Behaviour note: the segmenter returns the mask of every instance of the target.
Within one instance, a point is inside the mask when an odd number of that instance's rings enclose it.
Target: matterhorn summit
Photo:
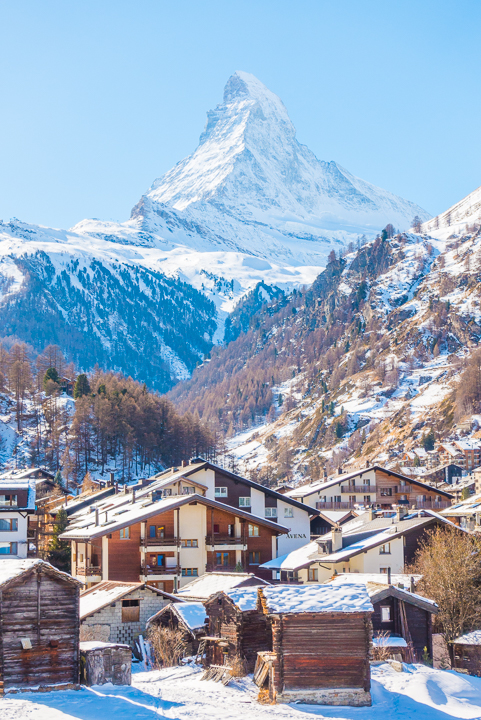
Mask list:
[[[252,75],[237,71],[227,82],[222,103],[208,113],[206,125],[196,150],[155,182],[133,211],[132,216],[144,231],[159,233],[168,229],[171,238],[203,250],[223,249],[244,252],[270,260],[282,260],[290,264],[322,266],[332,246],[345,244],[362,234],[376,233],[389,222],[402,229],[409,227],[415,214],[426,220],[430,216],[416,205],[355,177],[336,163],[320,161],[308,148],[297,141],[295,129],[281,100]]]

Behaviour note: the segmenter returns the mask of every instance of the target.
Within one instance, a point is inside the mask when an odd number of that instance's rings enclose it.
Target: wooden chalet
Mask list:
[[[0,560],[0,685],[7,693],[9,689],[48,688],[55,685],[55,689],[78,686],[79,676],[79,601],[80,583],[69,575],[59,571],[44,561],[37,559],[19,559]]]
[[[170,603],[150,618],[147,623],[147,631],[150,633],[156,629],[167,628],[173,630],[179,630],[182,632],[185,645],[185,655],[189,656],[197,653],[202,638],[205,637],[207,629],[206,616],[206,610],[202,602],[177,602],[175,603]]]
[[[452,666],[454,670],[462,671],[475,676],[481,677],[481,630],[475,630],[457,638],[452,641]]]
[[[205,610],[209,620],[208,627],[206,649],[206,659],[207,665],[224,665],[233,666],[239,662],[244,663],[245,671],[249,673],[254,671],[258,652],[271,650],[271,640],[270,625],[261,605],[257,587],[245,587],[231,590],[227,592],[219,592],[210,597],[205,604]]]
[[[270,702],[288,703],[298,701],[303,703],[362,706],[371,705],[369,660],[372,634],[371,616],[373,609],[365,585],[352,585],[345,587],[336,587],[328,585],[302,586],[277,585],[258,589],[263,611],[269,620],[272,634],[272,651],[267,653],[259,652],[254,679],[260,687],[267,686]]]

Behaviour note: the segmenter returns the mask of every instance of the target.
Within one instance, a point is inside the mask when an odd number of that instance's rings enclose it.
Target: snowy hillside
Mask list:
[[[469,232],[470,226],[476,225],[481,227],[481,186],[475,190],[460,201],[441,214],[422,224],[423,231],[437,238],[445,240],[452,236],[463,235]]]

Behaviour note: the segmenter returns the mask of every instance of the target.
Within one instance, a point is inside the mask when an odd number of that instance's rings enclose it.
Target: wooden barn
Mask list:
[[[432,659],[433,653],[432,628],[432,616],[437,614],[439,610],[435,602],[416,594],[394,586],[368,582],[367,589],[374,608],[372,619],[375,645],[381,646],[392,647],[394,652],[400,654],[405,662],[421,662],[425,648]]]
[[[246,672],[253,672],[256,662],[258,652],[270,650],[271,646],[270,624],[267,617],[264,613],[258,595],[258,587],[244,587],[214,594],[205,604],[205,609],[209,619],[208,638],[206,653],[207,665],[235,665],[240,661],[244,663]]]
[[[201,640],[206,634],[206,610],[204,606],[201,602],[177,602],[175,603],[170,603],[150,618],[147,623],[147,631],[151,633],[154,628],[167,628],[175,630],[181,630],[186,647],[185,655],[192,655],[196,654]]]
[[[261,688],[267,683],[270,702],[286,703],[297,702],[315,704],[363,706],[371,705],[369,660],[372,634],[371,617],[373,610],[365,585],[351,585],[347,586],[319,585],[285,586],[279,585],[258,589],[264,614],[269,618],[272,630],[272,652],[259,653],[254,679]]]
[[[0,680],[6,693],[11,688],[26,689],[37,687],[46,688],[54,685],[56,690],[79,685],[79,601],[80,583],[69,575],[60,571],[40,559],[0,560]]]
[[[477,676],[481,676],[481,630],[475,630],[457,638],[452,642],[453,669],[466,672],[471,675]]]
[[[82,684],[90,686],[110,683],[114,685],[131,685],[131,662],[132,652],[129,645],[93,641],[80,643],[80,663],[81,667],[80,676]]]

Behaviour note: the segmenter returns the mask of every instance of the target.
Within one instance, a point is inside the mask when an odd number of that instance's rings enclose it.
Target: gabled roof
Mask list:
[[[147,621],[147,626],[154,623],[160,619],[163,614],[173,613],[181,624],[194,636],[196,631],[206,628],[206,610],[202,602],[186,601],[177,601],[166,606],[159,611]]]
[[[334,586],[322,584],[320,585],[275,585],[262,589],[262,595],[265,601],[268,614],[305,613],[360,613],[373,612],[373,607],[365,585]]]
[[[416,485],[426,490],[440,494],[449,498],[453,497],[450,493],[431,487],[420,481],[416,480],[409,476],[398,473],[393,470],[377,465],[372,465],[367,468],[363,468],[347,474],[339,475],[333,477],[325,482],[320,481],[312,484],[301,486],[285,494],[283,497],[289,496],[292,497],[306,497],[356,477],[359,477],[371,471],[378,471],[394,477],[407,481],[408,483]]]
[[[453,644],[472,645],[481,646],[481,630],[474,630],[455,639],[450,642]]]
[[[98,538],[168,511],[185,505],[198,504],[219,509],[242,518],[256,525],[262,525],[273,530],[278,534],[288,533],[289,529],[279,524],[244,511],[197,494],[187,494],[189,495],[171,496],[154,501],[150,500],[142,503],[140,497],[134,502],[128,502],[130,496],[127,496],[124,503],[117,506],[114,502],[111,509],[101,511],[107,513],[108,517],[107,521],[95,526],[95,513],[91,513],[86,517],[80,518],[76,525],[63,533],[60,537],[66,540],[82,540]]]
[[[439,612],[439,607],[434,601],[419,595],[397,587],[393,585],[383,584],[372,582],[368,582],[366,585],[368,593],[373,604],[381,601],[388,597],[394,597],[402,601],[416,606],[435,615]]]
[[[158,479],[163,485],[167,485],[174,481],[183,477],[186,478],[202,469],[209,469],[222,474],[235,481],[254,488],[269,496],[281,501],[299,508],[310,514],[317,515],[318,511],[297,501],[293,500],[289,493],[282,494],[253,481],[233,473],[208,461],[195,462],[183,468],[179,468],[175,473],[168,475],[170,470],[156,476],[156,480],[148,486],[148,492],[162,486],[157,484]]]
[[[333,576],[327,583],[339,585],[342,584],[364,584],[373,583],[379,585],[386,585],[386,575],[381,573],[355,573],[341,573]],[[411,583],[411,578],[416,585],[421,579],[423,575],[415,574],[391,573],[391,583],[397,587],[402,585],[402,589],[409,590]]]
[[[147,588],[158,595],[165,597],[174,602],[180,601],[170,594],[151,586],[146,583],[138,582],[103,581],[80,593],[80,621],[109,605],[127,596],[137,590]]]
[[[253,573],[231,572],[208,572],[195,579],[178,590],[175,597],[186,599],[206,600],[215,593],[222,591],[227,593],[237,587],[269,585],[269,582],[257,577]]]
[[[59,570],[46,561],[36,558],[33,559],[27,558],[25,559],[0,559],[0,590],[6,589],[12,585],[24,576],[37,571],[43,572],[69,583],[80,586],[84,583],[75,579],[69,574]]]

